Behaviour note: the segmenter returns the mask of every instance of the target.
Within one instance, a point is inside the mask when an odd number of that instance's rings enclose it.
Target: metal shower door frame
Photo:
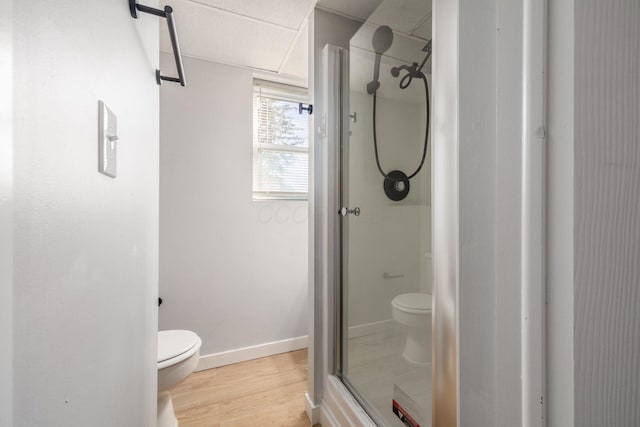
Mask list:
[[[434,68],[434,86],[440,85],[446,90],[434,91],[441,98],[438,111],[434,108],[434,129],[432,135],[433,164],[432,173],[433,215],[432,225],[434,274],[432,336],[433,360],[432,371],[432,425],[439,427],[458,427],[459,367],[458,345],[459,339],[458,316],[458,203],[457,84],[451,84],[457,77],[454,63],[442,61],[442,66]],[[329,277],[325,295],[325,315],[331,315],[330,319],[325,318],[326,332],[326,355],[332,363],[325,365],[325,395],[333,410],[344,412],[349,407],[357,405],[352,388],[343,384],[338,378],[341,367],[340,353],[344,345],[344,327],[340,324],[344,315],[342,284],[343,242],[341,233],[346,232],[344,221],[337,213],[346,197],[341,193],[343,176],[345,172],[342,167],[340,153],[348,136],[349,110],[344,104],[347,91],[345,83],[347,63],[344,59],[347,50],[327,45],[323,54],[329,75],[323,90],[326,101],[320,128],[326,131],[327,188],[331,193],[326,200],[328,218],[327,237],[334,239],[331,245],[335,252],[326,259],[331,264]],[[439,52],[447,52],[457,42],[457,25],[448,30],[443,27],[438,28],[443,35],[439,40],[434,37],[434,58]],[[371,421],[361,408],[351,408],[349,425],[373,425]],[[457,5],[439,3],[444,6],[439,8],[440,18],[445,20],[457,16]],[[354,419],[361,420],[353,424]]]

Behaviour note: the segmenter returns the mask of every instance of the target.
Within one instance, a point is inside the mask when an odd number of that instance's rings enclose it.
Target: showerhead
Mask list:
[[[372,46],[376,54],[380,55],[387,51],[391,47],[393,40],[393,30],[388,26],[384,25],[377,28],[373,35],[372,40]]]
[[[376,55],[375,60],[373,80],[367,84],[367,92],[372,95],[374,94],[380,86],[379,77],[380,63],[382,54],[390,48],[393,42],[393,30],[388,26],[384,25],[377,28],[372,37],[372,46]]]

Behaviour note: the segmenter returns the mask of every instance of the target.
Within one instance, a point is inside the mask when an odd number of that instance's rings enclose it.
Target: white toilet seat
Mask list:
[[[202,343],[200,337],[192,331],[184,330],[167,330],[158,332],[158,370],[162,369],[181,362],[187,359],[199,351]]]
[[[192,331],[182,330],[167,330],[158,332],[157,383],[158,389],[157,412],[157,427],[178,427],[178,422],[174,410],[169,389],[185,380],[197,367],[199,359],[199,352],[202,342],[199,336]]]
[[[396,296],[392,301],[392,306],[401,311],[416,314],[427,314],[431,313],[432,305],[432,299],[430,294],[422,293],[406,293]]]

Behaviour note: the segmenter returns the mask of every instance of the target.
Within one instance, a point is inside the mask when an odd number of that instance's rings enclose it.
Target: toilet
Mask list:
[[[198,365],[200,348],[202,342],[199,336],[192,331],[182,330],[167,330],[158,332],[158,359],[157,363],[158,375],[157,427],[178,427],[178,422],[174,412],[171,396],[168,389],[186,379]]]
[[[407,293],[396,296],[391,302],[392,308],[392,316],[395,321],[407,327],[407,337],[403,353],[403,357],[409,362],[415,364],[427,364],[431,362],[431,326],[432,298],[430,294],[424,293]]]

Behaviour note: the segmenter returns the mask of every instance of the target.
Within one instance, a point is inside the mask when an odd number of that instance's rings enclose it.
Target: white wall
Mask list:
[[[307,335],[307,201],[252,201],[252,74],[250,70],[187,58],[185,63],[188,85],[184,88],[177,85],[164,85],[161,90],[160,223],[160,294],[164,301],[160,309],[160,329],[191,329],[203,339],[201,355],[212,354]],[[174,65],[172,55],[161,54],[162,67],[169,69]]]
[[[134,22],[124,1],[56,1],[14,1],[14,172],[13,176],[14,206],[14,426],[155,426],[156,369],[158,206],[158,89],[154,79],[158,46],[158,18],[146,17]],[[98,99],[104,100],[118,117],[118,178],[111,179],[97,172]]]
[[[362,212],[359,217],[348,216],[348,232],[346,238],[347,257],[348,319],[349,326],[358,326],[391,319],[391,299],[400,294],[410,292],[431,292],[431,275],[422,275],[431,270],[430,248],[430,156],[426,158],[423,168],[410,182],[410,191],[406,199],[396,202],[389,200],[383,190],[383,177],[377,169],[372,139],[372,97],[362,91],[367,82],[351,80],[350,113],[357,113],[357,121],[350,123],[351,135],[347,144],[349,157],[346,205],[351,208],[358,206]],[[384,96],[386,91],[402,91],[396,86],[379,91],[377,106],[377,130],[379,159],[385,172],[399,169],[410,175],[419,164],[424,143],[425,117],[424,103],[417,105]],[[355,61],[351,54],[351,72],[358,66],[373,70],[373,61]],[[416,90],[414,85],[422,86],[422,82],[416,79],[409,90]],[[389,279],[382,278],[385,274],[404,277]]]
[[[495,382],[496,372],[495,361],[498,350],[496,346],[496,323],[499,315],[496,311],[496,244],[497,226],[495,218],[497,209],[496,178],[496,110],[485,106],[496,105],[497,82],[495,76],[497,50],[495,40],[496,3],[492,1],[460,1],[459,70],[459,309],[460,409],[459,425],[495,426]],[[481,76],[484,84],[478,84]]]
[[[640,5],[637,1],[619,0],[604,2],[590,0],[575,3],[575,159],[574,186],[575,332],[575,425],[586,427],[607,425],[613,427],[640,425],[640,224],[640,145]]]
[[[521,406],[520,356],[521,336],[520,307],[521,293],[519,284],[521,279],[521,192],[522,146],[518,143],[522,137],[522,85],[523,7],[522,2],[505,1],[496,3],[496,74],[495,79],[497,86],[495,97],[496,105],[496,179],[495,198],[496,206],[495,219],[496,223],[495,252],[496,271],[495,278],[495,308],[496,312],[495,335],[495,415],[494,427],[512,427],[521,421]]]
[[[520,228],[522,104],[522,6],[520,2],[470,1],[459,1],[459,49],[458,53],[459,91],[459,322],[460,393],[459,397],[460,425],[491,426],[511,426],[520,424],[521,405],[520,362]]]

